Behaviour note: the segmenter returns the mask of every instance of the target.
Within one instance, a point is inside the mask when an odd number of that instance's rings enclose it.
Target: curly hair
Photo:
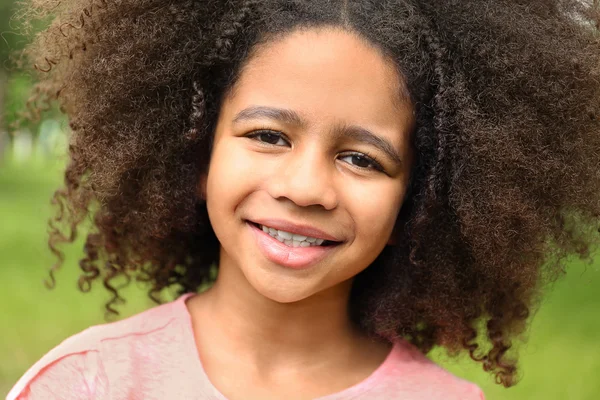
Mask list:
[[[116,281],[138,279],[149,283],[149,296],[160,303],[162,290],[172,286],[181,293],[200,290],[215,280],[219,244],[209,222],[205,204],[198,196],[197,183],[208,164],[213,131],[222,99],[233,86],[255,48],[300,28],[335,27],[359,34],[393,61],[402,75],[415,108],[416,124],[411,140],[416,155],[409,191],[397,222],[398,245],[386,247],[376,261],[355,278],[350,299],[351,316],[367,333],[387,338],[404,337],[425,353],[440,345],[454,353],[465,350],[505,387],[516,383],[516,359],[509,350],[537,305],[541,287],[559,276],[569,254],[588,258],[599,241],[600,199],[600,70],[600,44],[597,27],[596,1],[566,0],[262,0],[199,1],[195,0],[33,0],[23,8],[22,20],[51,20],[49,28],[38,34],[25,53],[39,71],[32,107],[43,108],[54,102],[68,115],[71,134],[64,186],[52,197],[59,210],[50,222],[50,247],[60,259],[51,269],[51,282],[63,259],[59,244],[73,241],[84,220],[90,216],[94,223],[86,238],[79,287],[86,292],[97,279],[114,295],[106,307],[111,313],[121,300]]]

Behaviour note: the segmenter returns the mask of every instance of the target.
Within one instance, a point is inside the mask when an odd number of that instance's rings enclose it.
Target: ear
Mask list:
[[[198,182],[197,187],[197,192],[198,198],[204,201],[208,200],[207,199],[206,193],[207,183],[207,175],[206,173],[202,173]]]

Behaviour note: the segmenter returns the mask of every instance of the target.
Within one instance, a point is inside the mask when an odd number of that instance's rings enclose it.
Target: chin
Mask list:
[[[277,303],[286,304],[298,302],[310,297],[318,292],[314,287],[306,282],[298,281],[293,278],[284,278],[274,279],[254,277],[248,277],[248,281],[255,291],[264,297]]]

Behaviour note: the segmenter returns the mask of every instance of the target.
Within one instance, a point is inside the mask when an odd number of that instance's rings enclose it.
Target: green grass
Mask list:
[[[67,263],[57,275],[57,288],[48,291],[43,284],[48,268],[54,261],[46,245],[47,222],[52,210],[48,200],[60,182],[60,165],[41,162],[22,165],[9,162],[0,165],[0,280],[4,289],[0,292],[0,394],[5,394],[24,371],[50,349],[67,337],[91,325],[104,322],[103,304],[108,295],[98,287],[86,294],[80,293],[76,287],[77,273],[77,259],[81,252],[81,241],[67,250]],[[600,320],[600,263],[588,265],[573,261],[566,278],[558,282],[548,294],[529,331],[528,342],[521,346],[521,360],[522,380],[515,388],[505,389],[497,385],[472,362],[452,360],[438,353],[435,359],[453,372],[480,385],[489,400],[509,399],[514,400],[594,400],[600,397]],[[124,317],[152,305],[140,288],[133,287],[128,292],[128,305],[122,308]]]

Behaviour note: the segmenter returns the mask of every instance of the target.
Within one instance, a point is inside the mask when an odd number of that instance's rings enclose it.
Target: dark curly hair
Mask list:
[[[516,382],[516,359],[506,354],[536,305],[541,287],[559,276],[569,254],[588,258],[599,241],[600,199],[600,47],[595,0],[265,0],[201,1],[197,0],[36,0],[24,6],[21,20],[51,20],[49,28],[38,34],[25,53],[40,72],[30,107],[35,110],[56,102],[68,116],[71,134],[64,186],[53,195],[59,211],[51,221],[50,246],[60,259],[51,269],[51,282],[63,259],[59,244],[72,241],[88,216],[94,223],[87,235],[79,285],[86,292],[97,279],[114,295],[106,308],[115,313],[114,304],[121,302],[117,282],[134,279],[149,282],[149,296],[160,303],[162,290],[173,286],[181,293],[200,290],[215,280],[219,243],[209,223],[205,203],[198,197],[197,184],[208,164],[214,126],[224,94],[233,87],[254,48],[295,30],[331,26],[357,33],[395,62],[403,76],[415,109],[416,125],[411,139],[416,158],[407,197],[397,223],[398,245],[386,247],[374,263],[356,277],[351,294],[351,316],[367,333],[387,338],[404,337],[425,353],[440,345],[455,353],[465,349],[506,387]]]

